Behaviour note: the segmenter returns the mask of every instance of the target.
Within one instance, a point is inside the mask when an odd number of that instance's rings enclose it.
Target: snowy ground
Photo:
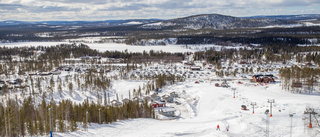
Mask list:
[[[306,107],[311,107],[319,109],[320,100],[320,96],[314,95],[293,94],[281,90],[279,83],[261,86],[245,86],[245,84],[238,84],[235,82],[230,82],[231,87],[236,87],[236,98],[233,98],[233,91],[229,88],[215,87],[214,84],[209,82],[197,84],[190,80],[186,82],[170,86],[164,89],[163,94],[175,91],[181,95],[181,100],[189,101],[187,98],[182,96],[182,91],[185,90],[186,95],[189,95],[189,100],[195,100],[190,104],[182,103],[179,109],[186,109],[181,113],[187,113],[181,119],[165,121],[150,119],[134,119],[116,122],[111,124],[103,125],[92,124],[89,128],[88,132],[80,130],[72,133],[56,133],[57,136],[111,136],[109,137],[120,136],[128,137],[137,136],[153,136],[155,137],[170,136],[244,136],[242,137],[253,136],[258,137],[265,136],[266,120],[265,110],[270,108],[267,99],[275,99],[272,111],[274,117],[270,117],[270,136],[279,136],[290,137],[290,119],[289,114],[294,113],[293,120],[293,136],[313,137],[320,136],[320,132],[319,127],[311,129],[307,127],[308,122],[301,119],[305,117],[303,113]],[[255,114],[252,114],[252,108],[249,104],[256,101]],[[240,105],[246,105],[249,110],[245,111],[240,109]],[[221,131],[215,129],[219,123]],[[225,131],[227,126],[229,126],[229,131]],[[114,86],[121,88],[121,83],[120,86]]]
[[[142,53],[144,51],[149,52],[150,50],[168,52],[174,53],[202,51],[212,49],[212,48],[218,51],[220,51],[224,49],[236,49],[245,48],[250,49],[249,47],[241,46],[223,46],[211,44],[203,45],[179,45],[169,44],[165,46],[160,45],[158,46],[155,45],[151,46],[142,46],[130,45],[115,43],[83,43],[87,45],[92,49],[95,49],[102,52],[109,51],[121,51],[134,52],[138,52]],[[60,44],[73,44],[66,41],[64,42],[24,42],[4,43],[0,43],[0,47],[15,47],[44,46],[54,46]]]

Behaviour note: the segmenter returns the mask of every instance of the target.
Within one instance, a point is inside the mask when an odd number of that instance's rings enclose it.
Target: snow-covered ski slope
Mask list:
[[[315,128],[308,128],[308,121],[301,119],[306,116],[303,113],[306,107],[310,107],[319,109],[320,101],[320,96],[314,95],[293,94],[282,90],[279,83],[266,85],[248,84],[250,83],[238,84],[236,81],[228,83],[232,86],[229,88],[215,87],[215,82],[207,82],[196,84],[189,79],[187,82],[169,86],[163,89],[163,93],[175,91],[180,94],[184,90],[187,95],[190,95],[188,100],[197,100],[188,111],[194,111],[196,115],[184,115],[189,117],[172,120],[137,119],[126,120],[103,125],[93,124],[89,127],[88,131],[79,130],[71,133],[55,133],[56,136],[71,137],[75,136],[88,137],[99,136],[122,137],[169,137],[173,136],[206,137],[259,137],[266,136],[266,119],[265,110],[270,109],[268,99],[275,99],[272,110],[273,117],[269,117],[269,137],[290,137],[290,119],[289,114],[295,113],[292,120],[293,132],[293,136],[298,137],[311,137],[320,136],[320,132],[319,127],[316,127],[316,123],[313,123]],[[256,102],[255,113],[252,115],[252,109],[251,102]],[[237,88],[235,98],[233,98],[233,92],[231,88]],[[246,105],[249,110],[241,110],[241,105]],[[215,129],[219,123],[221,131]],[[229,125],[229,132],[225,129]]]

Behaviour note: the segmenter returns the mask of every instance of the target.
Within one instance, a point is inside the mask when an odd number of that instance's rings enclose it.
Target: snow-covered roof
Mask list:
[[[161,110],[159,111],[166,112],[172,112],[177,110],[173,107],[164,107],[159,109]]]
[[[158,101],[154,101],[154,103],[161,104],[165,104],[165,102]]]

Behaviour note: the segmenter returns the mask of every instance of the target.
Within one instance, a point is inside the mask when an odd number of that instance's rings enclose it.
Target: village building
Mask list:
[[[121,106],[123,104],[117,100],[112,100],[111,102],[112,106]]]
[[[152,103],[152,106],[153,108],[164,107],[166,106],[166,103],[164,102],[158,101],[156,101]]]
[[[201,67],[199,66],[192,66],[189,68],[193,71],[200,71],[201,69]]]
[[[261,82],[266,83],[275,82],[274,77],[272,74],[267,75],[263,75],[259,74],[261,75],[253,75],[253,77],[252,77],[254,82]]]
[[[126,98],[122,100],[123,105],[124,104],[127,104],[131,101],[127,98]]]
[[[174,114],[176,110],[174,107],[165,107],[161,108],[158,110],[159,114],[169,117],[174,117],[175,115]]]

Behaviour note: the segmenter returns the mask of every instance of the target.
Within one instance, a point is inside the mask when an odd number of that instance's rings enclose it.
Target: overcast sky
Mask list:
[[[76,20],[102,20],[125,19],[147,19],[151,18],[162,19],[170,19],[199,14],[208,14],[215,13],[240,17],[258,15],[282,15],[305,14],[320,14],[320,0],[0,0],[0,20],[41,21],[54,21],[63,20],[67,21]]]

